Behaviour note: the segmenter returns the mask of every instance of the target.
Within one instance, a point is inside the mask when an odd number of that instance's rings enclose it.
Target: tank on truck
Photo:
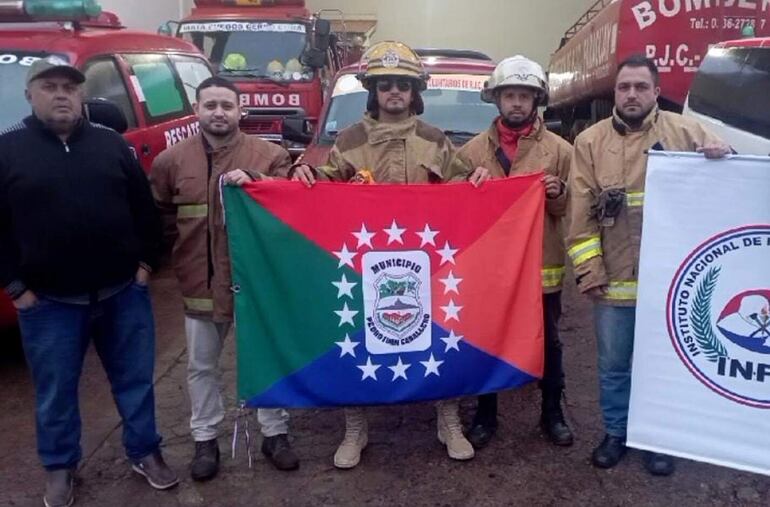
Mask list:
[[[611,3],[612,3],[618,0],[597,0],[565,33],[560,42],[559,49],[560,49],[585,26],[593,20],[595,16]]]

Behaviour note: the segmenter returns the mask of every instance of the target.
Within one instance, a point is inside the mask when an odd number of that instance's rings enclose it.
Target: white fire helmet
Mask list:
[[[486,81],[481,96],[482,100],[489,103],[495,103],[495,90],[508,86],[522,86],[534,89],[538,92],[537,106],[546,106],[548,102],[549,92],[547,79],[541,66],[535,62],[521,55],[517,55],[503,60],[496,66],[490,79]]]

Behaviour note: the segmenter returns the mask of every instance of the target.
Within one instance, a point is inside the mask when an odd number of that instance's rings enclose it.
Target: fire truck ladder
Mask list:
[[[564,36],[561,41],[560,47],[564,46],[569,40],[573,37],[585,26],[593,20],[596,15],[600,12],[608,5],[618,0],[597,0],[588,10],[585,14],[579,18],[577,22],[575,23],[566,31]]]

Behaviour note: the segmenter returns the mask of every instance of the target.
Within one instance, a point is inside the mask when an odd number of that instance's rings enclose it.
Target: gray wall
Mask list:
[[[164,22],[168,20],[177,20],[190,11],[194,0],[98,0],[103,9],[118,14],[123,24],[130,28],[154,31]]]
[[[483,50],[496,60],[519,53],[524,54],[545,65],[565,32],[596,0],[307,0],[310,10],[327,9],[340,9],[349,14],[375,14],[378,20],[378,26],[373,41],[396,39],[417,47],[447,47]]]

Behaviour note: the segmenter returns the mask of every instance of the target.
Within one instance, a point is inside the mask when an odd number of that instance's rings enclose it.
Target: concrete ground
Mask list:
[[[429,506],[493,505],[572,506],[684,506],[770,505],[770,478],[679,459],[677,472],[670,478],[654,478],[643,472],[638,451],[631,451],[619,466],[610,471],[593,469],[589,461],[591,449],[603,437],[598,410],[594,339],[588,305],[569,288],[565,294],[565,314],[562,327],[568,388],[566,413],[576,434],[576,444],[568,449],[551,446],[538,431],[539,393],[533,385],[501,395],[501,425],[496,439],[471,462],[451,462],[435,437],[435,414],[431,403],[370,409],[370,443],[357,469],[339,472],[332,466],[332,456],[343,434],[343,416],[340,410],[292,410],[291,439],[302,461],[300,470],[286,473],[273,470],[260,453],[256,417],[250,416],[254,465],[250,470],[242,440],[235,460],[230,457],[230,442],[237,410],[235,400],[234,342],[229,340],[222,359],[228,412],[220,444],[224,456],[219,477],[208,483],[193,483],[187,470],[193,451],[188,429],[189,406],[186,393],[185,344],[181,303],[171,271],[162,271],[152,283],[158,338],[156,400],[166,459],[180,474],[182,484],[168,492],[154,491],[129,468],[120,445],[120,423],[96,355],[90,350],[81,385],[81,406],[84,424],[84,459],[80,467],[76,506],[212,506],[424,505]],[[14,333],[5,333],[0,339],[0,386],[0,506],[41,506],[44,476],[36,458],[33,389]],[[466,421],[472,414],[474,399],[462,403]]]

